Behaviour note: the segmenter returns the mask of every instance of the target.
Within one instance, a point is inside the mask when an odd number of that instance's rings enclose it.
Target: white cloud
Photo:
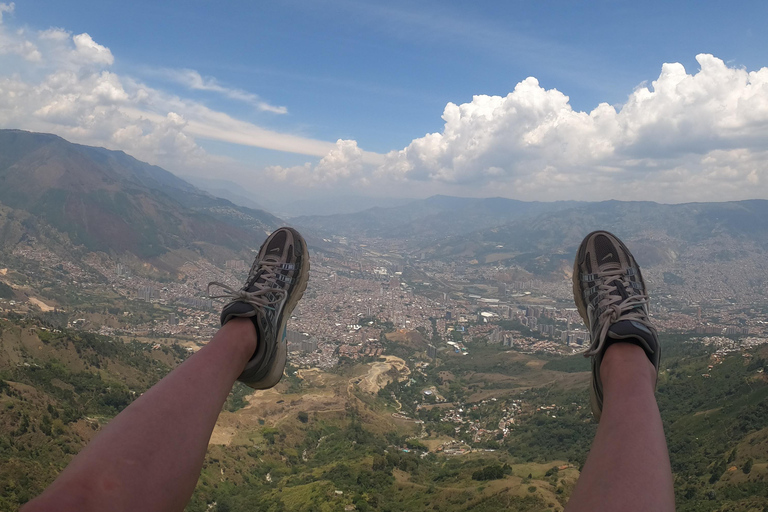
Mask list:
[[[39,32],[38,37],[42,40],[63,41],[71,37],[71,33],[61,28],[54,27],[43,31]]]
[[[189,69],[165,69],[162,74],[175,81],[193,90],[197,90],[215,92],[221,94],[225,97],[251,105],[260,110],[280,114],[285,114],[288,112],[286,107],[282,106],[274,106],[260,99],[257,95],[238,89],[225,87],[219,84],[214,78],[208,77],[202,77],[199,72]]]
[[[335,147],[333,143],[269,130],[211,109],[199,103],[150,87],[131,77],[113,72],[114,56],[109,48],[96,42],[86,33],[74,35],[60,27],[33,33],[23,29],[13,30],[6,24],[0,24],[0,127],[55,133],[75,142],[125,150],[138,158],[178,171],[189,172],[220,172],[224,161],[229,168],[243,168],[233,160],[205,153],[195,139],[203,138],[243,145],[322,157]],[[202,77],[194,71],[185,71],[187,87],[215,92],[251,104],[260,109],[282,113],[285,107],[272,107],[253,94],[221,86],[215,80]],[[10,60],[18,55],[29,61]]]
[[[463,195],[500,195],[525,199],[647,199],[674,202],[693,200],[718,200],[768,196],[768,67],[753,71],[731,67],[710,54],[696,56],[701,69],[689,73],[679,63],[664,64],[658,79],[631,92],[623,106],[600,105],[590,112],[574,110],[568,97],[556,89],[543,89],[534,77],[522,81],[506,96],[476,96],[466,104],[449,103],[443,111],[443,130],[415,139],[404,148],[384,155],[363,151],[354,140],[322,141],[266,129],[115,72],[113,52],[84,33],[75,35],[59,27],[40,32],[13,29],[0,22],[0,127],[52,132],[77,142],[125,150],[138,158],[178,171],[214,173],[233,163],[224,157],[207,154],[196,141],[206,139],[318,157],[320,162],[290,167],[269,167],[269,175],[290,185],[367,187],[379,193],[453,193]],[[193,70],[174,70],[164,75],[192,90],[209,91],[274,113],[284,113],[286,108],[272,106],[254,94],[225,86]],[[13,11],[13,4],[0,4],[0,15]]]
[[[3,21],[3,14],[6,13],[13,13],[13,12],[15,8],[15,3],[12,2],[8,4],[4,3],[0,3],[0,23],[4,22]]]
[[[24,59],[31,62],[37,62],[41,60],[41,55],[36,46],[31,42],[18,37],[8,37],[0,26],[0,55],[7,54],[13,54],[21,56]],[[0,25],[2,25],[4,13],[13,13],[16,5],[12,2],[8,4],[4,3],[0,3]],[[17,36],[22,35],[17,33]]]
[[[288,180],[299,185],[309,186],[323,183],[328,184],[342,180],[367,182],[367,178],[363,174],[365,161],[363,152],[357,145],[356,141],[339,139],[334,148],[323,157],[317,165],[313,166],[309,163],[299,166],[288,167],[274,166],[268,167],[267,171],[280,181]]]
[[[663,64],[660,76],[649,87],[639,86],[619,109],[604,103],[587,113],[572,109],[568,96],[555,89],[545,90],[534,77],[523,80],[507,96],[475,96],[471,102],[459,105],[449,103],[443,112],[444,130],[413,140],[406,148],[388,153],[383,164],[348,172],[346,163],[329,157],[322,166],[302,170],[303,174],[319,177],[310,183],[352,177],[359,182],[363,176],[375,183],[443,184],[458,193],[502,195],[527,199],[649,199],[676,202],[687,200],[763,197],[768,193],[768,96],[768,67],[753,72],[729,66],[712,55],[697,55],[701,69],[689,75],[681,64]],[[338,165],[337,173],[328,167]]]
[[[41,54],[33,43],[29,41],[25,41],[17,42],[4,37],[0,34],[0,55],[5,54],[13,54],[21,56],[24,59],[31,62],[38,62],[42,60]]]
[[[88,33],[76,35],[73,38],[76,54],[85,61],[90,63],[111,66],[114,62],[114,58],[110,50],[104,46],[100,45],[94,41]]]

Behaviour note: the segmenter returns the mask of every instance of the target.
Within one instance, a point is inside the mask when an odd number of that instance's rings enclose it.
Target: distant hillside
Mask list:
[[[694,246],[706,246],[698,256],[723,261],[764,252],[768,247],[768,200],[755,200],[715,203],[660,204],[652,202],[607,201],[594,203],[574,202],[528,202],[497,198],[478,199],[435,196],[394,208],[373,208],[351,215],[301,217],[294,219],[296,223],[326,235],[380,237],[386,239],[407,239],[407,252],[428,258],[476,260],[481,263],[509,260],[537,273],[547,273],[561,267],[560,255],[569,261],[584,236],[593,230],[606,229],[633,243],[633,247],[646,265],[667,262]]]
[[[597,229],[606,229],[627,240],[647,241],[647,245],[679,253],[686,247],[719,239],[729,239],[731,244],[720,247],[722,251],[740,251],[744,246],[768,248],[768,200],[751,200],[735,202],[711,203],[695,203],[668,205],[649,202],[629,202],[611,201],[596,203],[583,203],[567,209],[516,220],[491,229],[481,229],[469,234],[447,237],[431,248],[432,255],[438,257],[466,256],[471,255],[480,256],[489,252],[519,252],[539,255],[558,252],[572,254],[585,235]],[[648,254],[653,262],[661,256]],[[426,244],[423,249],[430,250]]]
[[[17,130],[0,130],[0,203],[14,210],[30,214],[27,223],[48,224],[74,242],[88,249],[116,253],[131,253],[141,258],[154,258],[172,250],[208,244],[239,250],[253,245],[253,241],[281,224],[281,220],[264,211],[242,207],[202,191],[161,168],[137,160],[122,152],[73,144],[55,135],[34,133]],[[0,225],[0,239],[9,231],[18,231],[17,224]],[[9,213],[16,219],[25,215]]]
[[[408,238],[417,237],[427,240],[433,240],[456,234],[462,234],[506,224],[514,220],[569,209],[581,203],[570,201],[546,203],[542,202],[528,202],[502,198],[465,198],[436,195],[423,200],[417,200],[401,206],[382,208],[378,207],[355,213],[324,216],[303,216],[292,219],[296,224],[327,234],[391,238]]]

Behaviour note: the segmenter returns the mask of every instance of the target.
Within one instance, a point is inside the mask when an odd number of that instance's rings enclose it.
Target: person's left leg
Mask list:
[[[234,383],[255,351],[257,344],[256,326],[250,319],[237,318],[226,323],[210,342],[169,374],[120,413],[71,462],[58,478],[38,497],[23,507],[23,512],[50,511],[179,511],[183,510],[193,492],[201,470],[209,439],[224,402]]]

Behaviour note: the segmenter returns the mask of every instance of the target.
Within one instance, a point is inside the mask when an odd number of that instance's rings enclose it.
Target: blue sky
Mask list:
[[[768,148],[759,143],[767,126],[762,114],[761,69],[768,65],[768,36],[760,25],[768,16],[768,4],[759,1],[727,5],[721,2],[437,2],[295,1],[271,2],[144,2],[23,0],[5,5],[0,44],[0,78],[9,78],[4,91],[27,86],[30,116],[0,107],[0,126],[53,131],[69,139],[123,150],[184,175],[275,183],[300,195],[339,193],[425,195],[440,193],[543,199],[587,199],[592,191],[661,201],[735,199],[764,195],[761,159]],[[630,112],[623,108],[640,87],[653,92],[664,63],[681,63],[694,84],[685,91],[656,96]],[[617,115],[614,129],[583,124],[602,102],[613,106]],[[65,70],[80,81],[52,100],[45,82]],[[670,101],[680,107],[673,127],[660,125]],[[120,110],[121,116],[90,130],[89,120]],[[501,101],[528,77],[536,77],[539,86],[526,85],[513,99]],[[93,98],[87,87],[103,92],[105,81],[119,93]],[[452,103],[459,109],[451,129],[443,111]],[[698,54],[708,54],[717,59],[702,74]],[[734,94],[750,98],[754,105],[745,114]],[[722,109],[732,109],[738,120],[720,123]],[[690,132],[701,123],[718,126],[693,137]],[[580,145],[595,146],[589,155],[572,153]],[[645,132],[665,134],[661,144],[654,143]],[[28,43],[39,49],[40,58],[28,52]],[[683,82],[683,76],[672,74],[672,86]],[[655,184],[635,193],[638,182]],[[499,100],[472,100],[478,94]],[[72,103],[61,108],[61,97]]]

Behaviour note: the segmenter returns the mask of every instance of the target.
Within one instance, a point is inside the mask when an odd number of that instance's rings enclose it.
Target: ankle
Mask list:
[[[245,362],[251,359],[257,348],[258,338],[255,326],[250,318],[232,318],[222,327],[214,338],[215,339],[220,337],[235,343],[240,351]]]
[[[604,390],[628,384],[635,388],[641,389],[646,386],[654,389],[657,376],[656,370],[644,351],[641,347],[630,343],[619,342],[613,344],[607,348],[600,364],[600,376]]]

